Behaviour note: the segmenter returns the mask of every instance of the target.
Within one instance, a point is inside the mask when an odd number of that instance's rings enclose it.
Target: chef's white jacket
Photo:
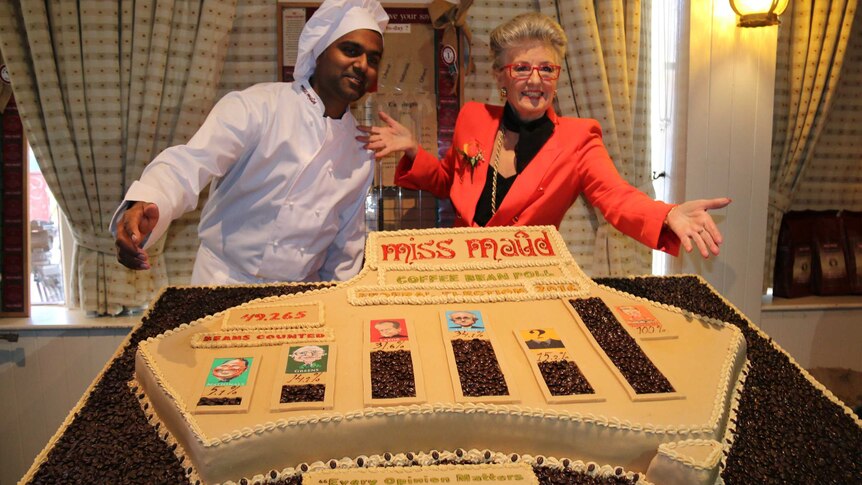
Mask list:
[[[144,248],[161,237],[172,220],[195,208],[200,192],[209,182],[213,182],[209,198],[202,210],[199,228],[200,244],[192,277],[192,284],[221,284],[284,281],[323,281],[348,279],[360,270],[365,237],[365,200],[373,175],[373,154],[356,141],[356,122],[348,110],[341,119],[325,118],[323,102],[307,83],[264,83],[227,95],[217,103],[198,131],[186,144],[165,149],[145,169],[140,179],[132,184],[111,223],[111,231],[116,235],[116,224],[123,211],[133,201],[153,202],[158,206],[160,217]]]

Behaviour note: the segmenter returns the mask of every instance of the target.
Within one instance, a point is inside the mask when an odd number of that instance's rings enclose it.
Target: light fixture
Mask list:
[[[777,25],[781,22],[778,17],[787,7],[789,0],[730,0],[731,7],[738,16],[738,21],[737,25],[741,27],[755,27]]]

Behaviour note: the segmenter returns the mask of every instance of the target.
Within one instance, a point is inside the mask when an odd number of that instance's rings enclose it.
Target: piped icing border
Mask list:
[[[532,268],[544,266],[552,266],[577,264],[573,261],[559,256],[547,256],[540,259],[530,260],[498,260],[469,262],[447,263],[425,263],[421,264],[407,263],[386,263],[386,267],[379,267],[371,269],[375,271],[454,271],[477,270],[496,270],[514,268]]]
[[[736,422],[739,405],[750,368],[750,362],[747,358],[745,365],[741,371],[739,380],[731,398],[731,407],[730,412],[727,418],[727,423],[725,429],[725,433],[721,440],[722,450],[719,465],[719,478],[717,483],[721,484],[725,483],[721,477],[721,472],[726,466],[726,459],[735,440],[736,432]]]
[[[658,448],[658,453],[672,460],[692,469],[704,471],[712,471],[718,465],[722,455],[722,448],[721,444],[714,440],[696,439],[675,442],[661,443]],[[697,461],[693,457],[679,453],[679,449],[685,445],[707,446],[713,449],[704,461]]]
[[[248,477],[238,478],[238,482],[228,481],[215,485],[237,485],[244,480],[248,483],[274,483],[296,477],[308,472],[339,469],[343,470],[381,467],[444,466],[456,468],[460,465],[473,464],[491,464],[502,465],[520,463],[554,469],[566,469],[593,477],[617,477],[629,479],[644,485],[654,485],[644,479],[644,474],[627,471],[622,466],[601,465],[594,462],[587,462],[565,458],[547,457],[541,455],[533,456],[529,454],[505,453],[488,450],[469,450],[457,449],[453,451],[407,452],[389,453],[351,458],[332,459],[310,463],[300,463],[293,467],[286,467],[280,471],[274,470]],[[161,422],[153,410],[152,404],[136,380],[132,379],[128,384],[131,392],[135,394],[150,425],[159,428],[158,435],[168,446],[180,462],[185,460],[186,452]],[[184,469],[187,477],[193,483],[201,480],[193,464],[189,463]]]

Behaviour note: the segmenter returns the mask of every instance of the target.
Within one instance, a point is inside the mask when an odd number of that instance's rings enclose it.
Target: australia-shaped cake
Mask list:
[[[738,328],[595,284],[576,264],[555,227],[424,230],[372,233],[367,240],[364,269],[352,280],[291,295],[252,301],[186,324],[138,345],[133,386],[142,387],[141,400],[189,465],[192,478],[207,483],[233,482],[314,462],[400,453],[471,450],[573,459],[625,468],[655,483],[714,483],[746,362],[745,342]]]

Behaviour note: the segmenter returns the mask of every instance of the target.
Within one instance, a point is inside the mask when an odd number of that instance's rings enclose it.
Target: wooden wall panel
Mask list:
[[[772,115],[777,27],[746,29],[736,27],[736,19],[726,0],[692,2],[691,11],[686,169],[684,200],[729,196],[734,200],[728,208],[711,212],[726,240],[720,256],[705,261],[699,256],[685,255],[681,257],[680,272],[701,274],[725,297],[756,322],[760,317],[762,275],[772,127]]]

